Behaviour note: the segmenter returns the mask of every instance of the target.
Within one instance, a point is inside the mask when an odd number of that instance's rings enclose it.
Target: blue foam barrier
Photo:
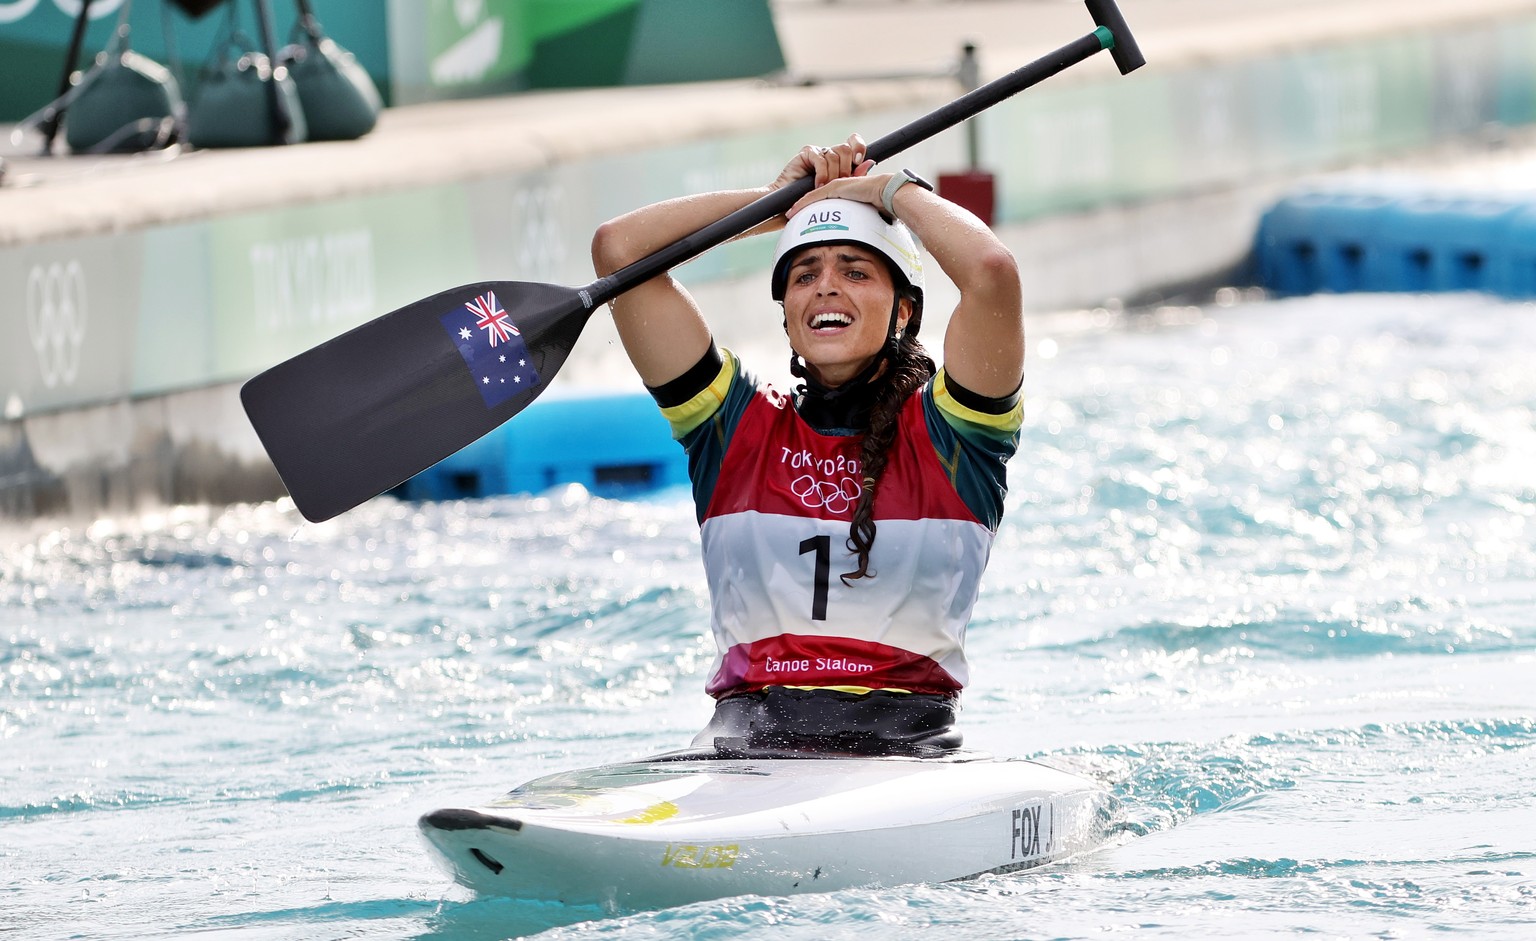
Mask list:
[[[499,494],[538,493],[563,484],[580,484],[596,495],[617,498],[639,496],[668,487],[688,484],[686,454],[672,436],[652,397],[644,393],[575,393],[539,399],[506,424],[406,482],[394,492],[406,499],[461,499]]]
[[[1426,196],[1401,200],[1387,210],[1378,254],[1383,265],[1391,266],[1377,282],[1376,290],[1445,292],[1470,291],[1501,293],[1498,274],[1509,247],[1507,233],[1509,217],[1520,208],[1516,203],[1498,199]],[[1411,272],[1411,280],[1402,276],[1403,271]]]
[[[1392,196],[1374,193],[1301,192],[1282,199],[1262,217],[1255,244],[1260,284],[1280,295],[1310,294],[1321,291],[1346,292],[1364,289],[1367,248],[1377,240],[1377,230],[1382,222],[1381,211],[1392,202]]]
[[[1522,299],[1536,298],[1536,204],[1523,206],[1507,219],[1507,250],[1502,259],[1502,268],[1496,274],[1501,294],[1508,297]]]
[[[1296,295],[1320,292],[1434,292],[1477,291],[1509,297],[1536,297],[1536,196],[1445,194],[1404,189],[1359,191],[1335,190],[1300,191],[1281,200],[1263,215],[1255,240],[1255,270],[1260,284],[1277,295]]]

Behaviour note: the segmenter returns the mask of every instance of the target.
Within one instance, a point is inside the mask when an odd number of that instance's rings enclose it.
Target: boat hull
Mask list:
[[[966,755],[944,760],[893,758],[723,758],[676,752],[656,758],[552,775],[530,782],[481,807],[439,809],[423,816],[419,824],[428,844],[458,882],[479,893],[634,911],[744,894],[779,895],[920,882],[938,882],[1041,866],[1092,849],[1105,837],[1110,797],[1103,787],[1085,778],[1028,761],[999,761]]]

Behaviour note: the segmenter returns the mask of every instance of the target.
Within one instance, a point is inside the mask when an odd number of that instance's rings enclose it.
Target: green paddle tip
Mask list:
[[[1115,46],[1115,41],[1114,36],[1111,30],[1104,26],[1100,26],[1095,29],[1094,34],[1098,39],[1103,50],[1112,50]]]

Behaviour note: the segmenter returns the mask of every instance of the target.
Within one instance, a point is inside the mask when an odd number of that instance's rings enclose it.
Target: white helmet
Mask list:
[[[813,203],[792,217],[779,237],[775,251],[771,285],[772,299],[783,301],[787,285],[789,267],[794,255],[803,247],[832,244],[856,244],[874,251],[886,260],[897,283],[898,295],[905,286],[920,306],[923,288],[922,260],[913,235],[900,221],[888,220],[870,203],[838,198],[831,198]]]

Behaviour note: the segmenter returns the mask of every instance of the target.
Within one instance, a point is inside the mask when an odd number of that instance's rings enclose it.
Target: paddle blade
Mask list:
[[[554,285],[516,282],[482,282],[448,290],[391,312],[263,372],[245,384],[240,394],[246,413],[301,513],[312,522],[325,521],[403,482],[499,426],[533,401],[561,369],[590,314],[577,290]]]

